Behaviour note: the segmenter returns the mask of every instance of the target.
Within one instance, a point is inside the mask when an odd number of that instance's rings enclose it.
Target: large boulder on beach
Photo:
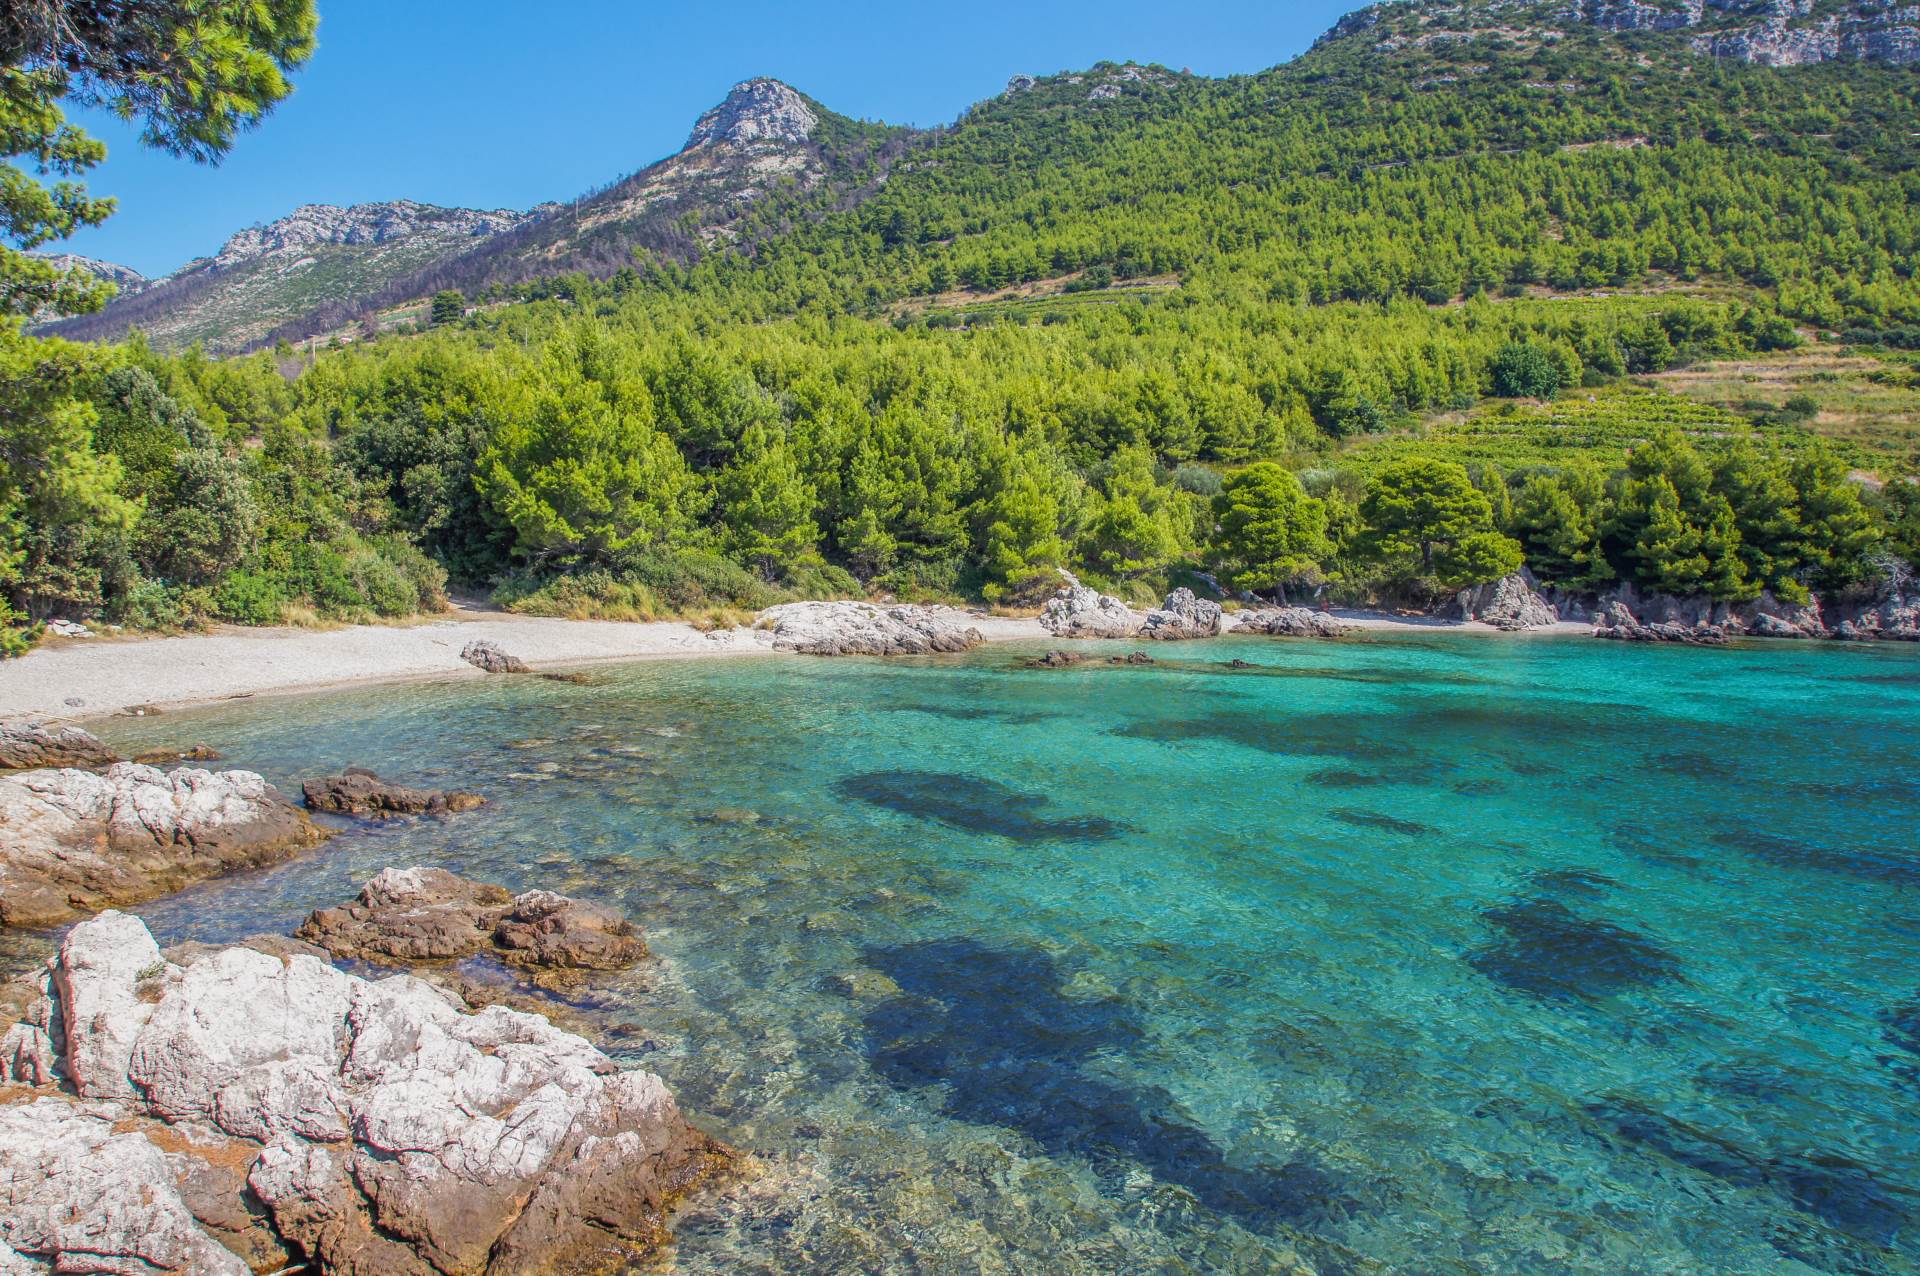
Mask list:
[[[410,1275],[608,1270],[640,1263],[661,1246],[674,1204],[727,1165],[731,1153],[688,1124],[659,1077],[622,1069],[588,1042],[535,1015],[496,1006],[471,1014],[436,987],[404,974],[369,982],[299,952],[282,957],[238,946],[202,956],[186,968],[163,959],[139,920],[110,912],[73,927],[48,971],[46,997],[33,1015],[71,1088],[0,1105],[0,1236],[22,1259],[61,1271],[242,1273],[306,1261],[323,1271]]]
[[[634,926],[613,909],[538,889],[515,896],[499,886],[473,881],[437,867],[387,868],[368,882],[352,904],[314,911],[297,932],[298,938],[340,956],[389,966],[451,961],[487,952],[532,974],[623,969],[647,957],[645,941]]]
[[[31,721],[0,722],[0,770],[16,770],[72,767],[88,769],[106,768],[118,761],[118,756],[92,733],[73,725],[52,725]]]
[[[1199,599],[1192,590],[1183,587],[1175,590],[1166,597],[1161,608],[1148,613],[1139,631],[1139,637],[1161,641],[1197,640],[1219,636],[1223,631],[1224,610],[1217,602]]]
[[[383,781],[374,771],[351,766],[340,775],[307,781],[302,785],[305,805],[309,810],[373,820],[422,815],[440,816],[471,810],[485,804],[485,798],[473,793],[413,788]]]
[[[1480,622],[1504,631],[1512,632],[1555,627],[1560,619],[1558,611],[1542,596],[1530,574],[1520,570],[1497,580],[1461,590],[1452,601],[1449,613],[1461,619]]]
[[[131,904],[176,890],[190,882],[279,860],[320,842],[328,835],[255,772],[181,768],[168,773],[140,764],[119,763],[102,774],[75,769],[29,771],[0,777],[0,925],[49,926],[110,906]]]
[[[1344,636],[1345,630],[1336,617],[1308,607],[1291,606],[1241,610],[1234,618],[1232,632],[1283,637],[1338,638]]]
[[[490,640],[475,640],[465,645],[461,653],[462,660],[488,673],[522,673],[528,671],[528,666],[519,658],[508,653],[496,643]]]
[[[1084,585],[1070,572],[1059,569],[1064,585],[1045,605],[1039,618],[1041,626],[1056,637],[1074,639],[1121,639],[1139,636],[1148,619],[1117,598],[1103,594]]]
[[[885,607],[863,602],[797,602],[767,609],[756,618],[755,628],[771,633],[773,649],[825,656],[880,656],[917,655],[966,652],[986,642],[965,613],[953,609],[909,605]]]

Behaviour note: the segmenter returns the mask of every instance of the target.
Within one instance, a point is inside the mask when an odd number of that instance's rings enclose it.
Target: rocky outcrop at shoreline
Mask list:
[[[1920,641],[1920,589],[1908,582],[1896,580],[1851,598],[1790,603],[1765,593],[1751,602],[1739,603],[1641,593],[1625,585],[1595,600],[1565,599],[1558,604],[1562,615],[1592,621],[1595,637],[1631,641],[1662,641],[1715,646],[1740,637],[1802,639]]]
[[[529,667],[519,658],[508,653],[496,643],[489,640],[477,640],[467,643],[461,653],[461,660],[487,673],[523,673],[529,671]]]
[[[445,991],[405,974],[370,982],[304,954],[221,948],[184,965],[165,958],[139,919],[108,911],[73,928],[41,981],[42,997],[0,1040],[0,1082],[34,1088],[30,1097],[0,1105],[0,1230],[18,1270],[176,1272],[237,1276],[304,1263],[326,1272],[436,1276],[599,1270],[631,1265],[660,1247],[674,1203],[727,1166],[731,1153],[687,1123],[658,1076],[620,1069],[594,1046],[534,1015],[496,1006],[471,1014]]]
[[[1461,591],[1453,600],[1452,611],[1460,618],[1484,623],[1507,632],[1556,627],[1560,620],[1560,614],[1540,593],[1536,582],[1529,572],[1522,570],[1496,580]]]
[[[548,984],[565,972],[624,969],[647,957],[646,942],[631,923],[609,908],[539,889],[514,896],[500,886],[476,882],[438,868],[385,869],[367,883],[353,904],[314,911],[295,935],[338,956],[389,966],[451,961],[486,952]]]
[[[51,926],[103,908],[151,899],[202,879],[279,860],[320,842],[328,835],[255,772],[181,768],[168,773],[140,764],[118,763],[101,773],[72,769],[33,771],[0,776],[0,925]]]
[[[1236,613],[1232,632],[1282,637],[1341,638],[1347,631],[1337,618],[1325,612],[1301,606],[1250,609]]]
[[[374,820],[423,815],[442,816],[476,809],[486,803],[485,797],[469,792],[417,789],[386,782],[366,768],[349,767],[341,775],[306,781],[303,785],[303,798],[308,810]]]
[[[987,641],[964,613],[947,608],[912,606],[883,607],[872,603],[844,602],[803,602],[779,605],[760,613],[755,628],[771,633],[774,650],[829,656],[869,655],[874,656],[921,655],[966,652]]]
[[[68,767],[103,768],[118,762],[120,758],[93,734],[75,726],[45,724],[33,721],[0,722],[0,770],[19,770]]]
[[[1087,640],[1141,638],[1163,641],[1193,640],[1214,637],[1226,632],[1225,614],[1220,604],[1198,598],[1191,589],[1179,588],[1168,594],[1161,608],[1139,613],[1119,599],[1085,586],[1072,574],[1060,568],[1064,584],[1046,604],[1039,619],[1042,628],[1059,638]]]

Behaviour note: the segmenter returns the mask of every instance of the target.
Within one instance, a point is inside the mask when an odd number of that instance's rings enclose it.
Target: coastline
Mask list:
[[[123,713],[133,706],[179,709],[234,699],[314,692],[386,682],[487,676],[460,659],[465,643],[489,639],[539,669],[659,659],[786,655],[773,649],[770,634],[745,628],[704,633],[682,622],[632,622],[529,617],[493,612],[456,611],[442,618],[405,626],[360,626],[326,630],[223,627],[206,634],[62,640],[0,664],[0,717],[33,716],[83,722]],[[1457,632],[1512,636],[1478,622],[1399,617],[1342,609],[1331,613],[1345,626],[1362,631]],[[1056,640],[1033,618],[969,613],[965,619],[991,643]],[[1591,626],[1565,622],[1540,634],[1591,634]]]

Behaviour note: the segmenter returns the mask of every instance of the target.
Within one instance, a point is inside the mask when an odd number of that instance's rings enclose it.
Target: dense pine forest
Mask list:
[[[8,651],[22,650],[53,615],[150,628],[406,616],[443,607],[451,587],[526,611],[631,617],[724,613],[798,596],[888,596],[1034,604],[1067,567],[1136,600],[1182,582],[1415,607],[1520,567],[1572,591],[1617,583],[1727,600],[1865,588],[1920,559],[1915,437],[1893,429],[1835,438],[1812,399],[1713,405],[1674,393],[1662,377],[1701,364],[1845,352],[1855,375],[1893,393],[1920,389],[1920,98],[1913,69],[1852,62],[1779,69],[1715,60],[1665,36],[1574,27],[1396,47],[1347,33],[1266,74],[1221,80],[1126,65],[1019,82],[950,126],[904,139],[876,178],[773,190],[719,236],[686,224],[676,253],[640,252],[613,268],[442,296],[414,331],[353,330],[231,359],[24,336],[24,316],[98,305],[99,294],[9,250],[0,336],[0,572]],[[0,104],[14,158],[65,175],[97,159],[57,115],[62,88],[113,83],[113,65],[35,60],[31,33],[15,38]],[[11,184],[1,228],[29,247],[106,214],[81,196]],[[259,55],[288,67],[302,58],[297,33]]]

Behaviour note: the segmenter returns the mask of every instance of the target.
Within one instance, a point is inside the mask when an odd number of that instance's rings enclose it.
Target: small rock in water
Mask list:
[[[186,762],[202,762],[221,761],[222,755],[216,750],[203,744],[190,746],[184,749],[159,749],[136,754],[133,761],[139,764],[160,767]]]
[[[485,804],[486,798],[467,792],[416,789],[386,782],[371,770],[350,766],[341,775],[308,781],[303,786],[304,803],[311,810],[366,819],[383,819],[427,814],[438,816],[475,809]]]
[[[1026,661],[1024,667],[1035,669],[1058,669],[1072,667],[1085,661],[1085,656],[1061,650],[1052,650],[1039,657]]]
[[[1107,663],[1112,665],[1135,666],[1144,666],[1156,664],[1155,659],[1143,652],[1134,652],[1124,656],[1115,656],[1109,657]]]
[[[545,972],[625,969],[646,957],[648,948],[634,927],[611,909],[539,889],[514,896],[498,885],[476,882],[437,868],[386,869],[368,882],[353,904],[313,912],[296,935],[339,956],[388,965],[451,961],[489,951],[510,964]]]

